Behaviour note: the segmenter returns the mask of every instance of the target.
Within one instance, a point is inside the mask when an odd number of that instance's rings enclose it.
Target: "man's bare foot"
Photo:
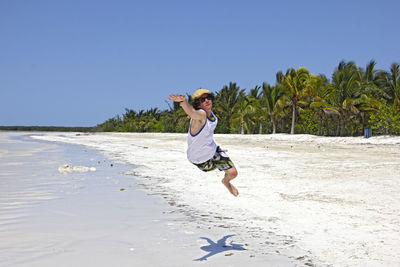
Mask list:
[[[238,196],[239,193],[236,187],[231,184],[225,177],[221,182],[225,185],[231,194],[235,196]]]

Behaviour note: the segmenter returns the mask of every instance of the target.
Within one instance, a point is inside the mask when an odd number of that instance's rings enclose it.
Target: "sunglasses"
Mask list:
[[[211,95],[207,95],[206,97],[202,97],[199,99],[201,103],[205,102],[206,99],[211,100],[213,100],[213,96]]]

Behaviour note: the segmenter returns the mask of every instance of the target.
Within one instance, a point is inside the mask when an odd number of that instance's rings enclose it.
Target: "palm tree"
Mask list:
[[[121,124],[119,125],[118,130],[128,132],[132,131],[136,131],[136,127],[138,118],[138,113],[134,110],[126,108],[125,109],[125,114],[123,114],[123,120]]]
[[[152,108],[150,109],[145,111],[143,116],[142,117],[141,121],[143,124],[143,131],[145,132],[152,131],[157,124],[161,117],[161,113],[159,109],[157,108]]]
[[[358,99],[354,101],[354,103],[359,111],[358,115],[360,116],[362,128],[363,129],[368,126],[367,125],[369,117],[368,114],[377,112],[379,107],[381,103],[377,99],[372,96],[368,96],[367,94],[362,94]]]
[[[392,103],[393,107],[394,108],[400,111],[400,75],[399,64],[397,63],[393,63],[390,69],[390,73],[385,73],[384,77],[385,81],[384,88],[390,98],[390,102]]]
[[[137,115],[136,111],[131,109],[125,108],[125,114],[123,116],[123,120],[135,119]]]
[[[250,104],[254,110],[252,115],[254,120],[258,123],[258,130],[259,134],[262,134],[263,128],[263,121],[265,121],[266,117],[266,116],[261,103],[262,97],[262,92],[261,90],[260,92],[261,86],[256,85],[254,88],[250,90],[250,95],[249,93],[248,97]]]
[[[262,105],[265,111],[265,114],[270,117],[273,127],[273,134],[276,134],[276,120],[277,114],[279,111],[279,107],[284,105],[282,103],[282,98],[285,94],[285,92],[281,84],[278,84],[274,86],[269,85],[269,84],[264,82],[262,86]]]
[[[240,123],[240,133],[244,135],[244,129],[246,129],[247,133],[251,133],[250,126],[253,122],[252,120],[252,116],[255,110],[251,102],[247,96],[245,95],[244,91],[241,91],[239,95],[239,100],[236,107],[236,112],[233,114],[232,121],[233,124]]]
[[[332,92],[330,100],[332,107],[326,108],[327,112],[332,112],[338,114],[338,122],[337,135],[343,136],[345,132],[345,122],[349,115],[353,113],[357,114],[359,111],[356,106],[356,105],[361,94],[361,85],[359,69],[354,62],[347,62],[341,61],[333,74],[332,81],[333,92]]]
[[[359,115],[361,120],[362,128],[365,128],[370,114],[372,112],[377,112],[379,103],[378,99],[383,96],[387,95],[384,91],[380,86],[382,79],[381,71],[375,69],[376,63],[373,59],[366,66],[365,70],[360,67],[360,79],[361,93],[359,99],[355,103],[359,111]]]
[[[327,100],[331,92],[328,79],[323,75],[311,75],[309,83],[308,91],[307,95],[310,97],[309,107],[315,111],[315,115],[318,119],[318,136],[322,135],[322,124],[324,116],[327,112],[326,108],[331,107]]]
[[[289,95],[291,101],[292,109],[292,115],[291,134],[294,134],[294,129],[296,116],[298,107],[298,103],[302,95],[302,91],[306,88],[307,84],[310,74],[306,68],[300,67],[297,71],[293,68],[288,69],[285,75],[278,73],[278,77],[279,76],[283,77],[281,79],[283,84],[287,90],[287,94]]]
[[[158,108],[152,108],[148,110],[144,113],[148,116],[157,120],[159,120],[161,112],[160,111]]]
[[[230,133],[231,129],[232,119],[238,104],[239,100],[239,94],[244,93],[244,89],[240,90],[240,88],[234,83],[230,82],[228,86],[224,86],[220,91],[216,92],[216,106],[215,110],[217,111],[217,116],[222,116],[224,119],[221,125],[225,127],[224,131]]]
[[[378,77],[377,75],[379,72],[379,70],[375,69],[376,63],[374,60],[371,60],[366,66],[365,70],[361,68],[360,69],[360,78],[362,87],[364,92],[369,92],[376,91],[377,87],[377,85],[376,87]]]
[[[108,132],[117,131],[118,127],[120,127],[122,120],[119,115],[116,115],[116,116],[107,120],[101,124],[100,124],[96,126],[100,129],[100,131]]]

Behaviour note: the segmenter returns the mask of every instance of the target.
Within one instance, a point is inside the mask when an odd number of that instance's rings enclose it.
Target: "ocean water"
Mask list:
[[[46,201],[64,198],[77,193],[86,187],[96,178],[97,172],[75,172],[70,175],[63,174],[58,171],[59,167],[66,164],[73,166],[84,166],[93,167],[100,171],[105,171],[111,164],[116,165],[107,161],[102,155],[79,146],[60,144],[34,140],[30,139],[28,135],[19,133],[1,133],[0,136],[0,207],[0,220],[2,226],[14,225],[24,219],[17,214],[27,214],[35,207]]]
[[[149,258],[150,252],[148,243],[166,242],[166,236],[175,234],[167,227],[167,222],[177,217],[164,213],[168,207],[161,197],[149,196],[139,187],[135,178],[124,174],[128,170],[135,169],[134,165],[125,165],[111,161],[99,152],[88,149],[82,146],[33,140],[26,134],[22,133],[0,132],[0,266],[109,266],[113,264],[120,266],[131,266],[135,263],[145,264],[144,259]],[[95,167],[96,171],[60,173],[58,168],[66,164],[73,166]]]

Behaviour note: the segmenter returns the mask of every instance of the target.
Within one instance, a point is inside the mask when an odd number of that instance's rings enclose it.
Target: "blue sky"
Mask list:
[[[265,81],[274,85],[276,72],[303,66],[316,74],[325,74],[329,79],[340,60],[353,61],[363,68],[372,58],[377,62],[377,68],[388,70],[393,62],[400,62],[400,49],[399,20],[400,0],[368,1],[335,0],[271,1],[245,0],[241,1],[209,0],[162,1],[148,0],[139,1],[129,0],[0,0],[0,125],[94,126],[118,114],[123,114],[126,108],[137,110],[157,107],[162,110],[169,108],[166,102],[170,93],[191,93],[201,86],[216,91],[233,81],[241,88],[251,89]]]

